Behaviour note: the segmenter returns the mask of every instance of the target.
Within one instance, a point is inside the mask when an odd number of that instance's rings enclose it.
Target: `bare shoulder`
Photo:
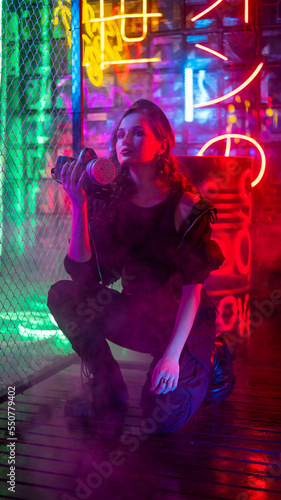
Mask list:
[[[185,192],[181,197],[175,209],[174,217],[175,227],[177,231],[179,230],[182,224],[189,214],[196,203],[200,201],[200,197],[197,195],[193,193],[189,192]]]

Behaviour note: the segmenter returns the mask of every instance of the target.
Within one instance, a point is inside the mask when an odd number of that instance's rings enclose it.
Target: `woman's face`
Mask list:
[[[138,165],[149,164],[154,159],[155,155],[161,148],[161,142],[157,140],[150,127],[148,119],[142,114],[137,112],[129,115],[123,119],[117,132],[117,138],[116,147],[117,157],[120,165],[131,167]]]

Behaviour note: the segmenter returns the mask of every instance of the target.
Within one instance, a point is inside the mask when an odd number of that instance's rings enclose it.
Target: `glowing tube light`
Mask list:
[[[142,8],[143,26],[143,34],[139,37],[135,37],[131,38],[126,36],[125,33],[125,27],[126,21],[124,17],[125,15],[125,0],[121,0],[121,16],[123,13],[123,18],[121,21],[121,35],[123,40],[127,42],[136,42],[143,41],[145,38],[147,34],[147,0],[143,0]]]
[[[233,96],[238,93],[248,85],[250,84],[260,71],[263,66],[264,63],[260,63],[254,71],[246,81],[238,87],[232,91],[225,95],[210,101],[205,102],[205,103],[196,104],[195,103],[194,108],[198,108],[212,105],[225,100]]]
[[[254,187],[260,182],[264,174],[266,166],[266,158],[263,149],[258,142],[250,137],[240,134],[225,134],[216,137],[208,141],[200,150],[198,154],[198,156],[202,156],[206,149],[213,144],[221,140],[226,139],[228,140],[232,138],[237,139],[242,139],[250,142],[257,148],[260,153],[261,157],[261,164],[260,171],[258,175],[255,180],[251,183],[251,186]]]
[[[90,19],[90,22],[95,23],[105,21],[111,21],[121,19],[134,18],[132,19],[138,18],[142,18],[144,17],[144,14],[140,14],[134,13],[136,14],[124,14],[114,15],[109,17],[97,18]],[[151,18],[154,17],[162,17],[162,13],[147,13],[146,15],[145,13],[145,17]],[[132,39],[130,39],[128,40],[132,41]]]
[[[188,122],[192,122],[194,113],[193,108],[193,70],[190,68],[185,68],[185,121]]]
[[[248,23],[249,21],[249,0],[245,0],[244,15],[244,19],[245,23]]]
[[[196,47],[206,51],[226,61],[229,59],[225,56],[212,49],[211,49],[200,44],[195,44]]]
[[[102,21],[100,27],[100,31],[101,49],[101,67],[104,62],[105,43],[105,23],[106,22]],[[104,16],[104,0],[100,0],[100,15],[102,19]]]
[[[41,340],[49,338],[54,336],[55,335],[62,337],[62,332],[59,331],[61,330],[53,330],[33,329],[24,327],[21,325],[19,325],[19,333],[21,337],[30,338],[33,340]]]
[[[224,0],[218,0],[208,8],[191,19],[192,22],[194,22],[205,15],[207,13],[213,9],[223,1]]]
[[[231,138],[229,137],[227,137],[226,145],[225,156],[228,157],[230,153],[231,145]]]
[[[118,65],[129,64],[154,62],[158,62],[162,60],[159,58],[141,58],[139,59],[127,59],[115,61],[109,61],[105,62],[100,65],[101,69],[104,70],[105,68],[106,67],[110,65]]]

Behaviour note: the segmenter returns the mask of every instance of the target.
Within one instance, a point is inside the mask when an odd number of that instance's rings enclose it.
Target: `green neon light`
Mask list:
[[[60,340],[66,342],[64,343],[68,343],[68,341],[64,335],[61,331],[62,330],[52,330],[34,329],[25,327],[21,325],[19,325],[19,332],[22,338],[29,339],[33,341],[37,341],[47,339],[54,336]]]
[[[45,115],[45,111],[49,108],[50,96],[49,85],[48,85],[51,74],[50,56],[51,48],[51,44],[49,38],[49,0],[43,0],[43,4],[42,15],[43,21],[41,26],[42,28],[41,34],[43,39],[41,46],[42,48],[42,60],[40,86],[40,94],[39,101],[40,105],[39,110],[37,116],[37,125],[36,136],[38,144],[42,144],[46,141],[41,139],[45,138],[45,130],[44,126],[46,121],[47,116]],[[41,157],[42,161],[44,161],[44,148],[38,150]]]
[[[14,323],[14,330],[18,332],[24,341],[40,341],[53,338],[65,346],[69,345],[69,342],[63,333],[59,328],[54,318],[51,314],[44,311],[12,311],[4,313],[0,313],[0,318],[10,323],[8,324]]]

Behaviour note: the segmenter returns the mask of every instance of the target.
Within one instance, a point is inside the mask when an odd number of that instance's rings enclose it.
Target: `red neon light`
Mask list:
[[[248,85],[257,75],[260,71],[263,66],[264,62],[261,62],[247,80],[237,88],[225,95],[210,101],[205,102],[205,103],[196,104],[195,103],[194,108],[198,108],[212,105],[213,104],[220,102],[227,99],[232,96],[238,93]]]
[[[235,246],[236,264],[238,268],[239,272],[240,273],[247,276],[250,271],[251,267],[251,237],[248,228],[244,228],[241,230],[236,234],[234,248]],[[242,242],[244,238],[247,242],[248,247],[247,256],[247,262],[245,263],[243,262],[242,257]]]
[[[196,47],[206,51],[226,61],[229,59],[225,56],[212,49],[211,49],[200,44],[195,44]]]
[[[203,11],[197,15],[192,18],[191,21],[194,22],[212,10],[224,0],[218,0],[208,8]],[[248,23],[249,21],[249,0],[245,0],[244,15],[244,19],[245,23]]]
[[[230,153],[231,145],[231,138],[229,137],[227,137],[226,145],[225,156],[228,157]]]
[[[223,139],[227,139],[233,138],[242,139],[250,142],[257,148],[260,153],[261,157],[261,164],[260,171],[258,175],[255,180],[251,183],[251,186],[254,187],[260,182],[264,174],[266,166],[266,159],[265,154],[262,147],[260,145],[256,140],[250,137],[240,134],[225,134],[216,137],[208,141],[200,150],[198,154],[198,156],[202,156],[205,151],[210,145]]]
[[[244,15],[245,24],[246,23],[250,22],[249,21],[249,0],[245,0]]]
[[[195,21],[203,16],[211,10],[213,9],[223,1],[224,0],[218,0],[208,8],[191,19],[191,21],[195,22]]]

